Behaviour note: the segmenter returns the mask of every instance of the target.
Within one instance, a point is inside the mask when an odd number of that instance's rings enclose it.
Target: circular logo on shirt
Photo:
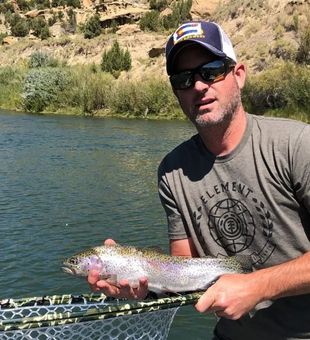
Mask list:
[[[215,242],[222,247],[229,253],[238,253],[248,248],[253,241],[255,233],[255,228],[254,221],[252,216],[244,204],[237,200],[229,198],[218,202],[211,208],[209,215],[209,220],[208,224],[211,235]]]

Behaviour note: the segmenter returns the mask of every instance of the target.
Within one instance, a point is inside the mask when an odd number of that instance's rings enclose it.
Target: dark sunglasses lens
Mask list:
[[[181,89],[186,89],[192,86],[193,84],[193,77],[192,72],[188,71],[189,72],[185,71],[187,72],[182,72],[178,74],[172,75],[170,77],[170,81],[173,88],[178,90]]]
[[[173,88],[177,90],[188,89],[194,85],[194,78],[195,74],[199,73],[201,77],[202,77],[204,81],[212,82],[221,79],[221,76],[225,76],[230,69],[233,64],[229,64],[223,60],[215,60],[205,64],[197,68],[192,70],[186,71],[170,76],[170,81]]]
[[[213,81],[218,77],[225,74],[225,65],[224,61],[220,60],[216,60],[214,61],[209,63],[201,66],[200,70],[200,74],[205,81]]]

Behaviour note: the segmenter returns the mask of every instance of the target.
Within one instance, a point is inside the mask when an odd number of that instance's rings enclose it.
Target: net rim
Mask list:
[[[156,311],[170,308],[174,308],[195,303],[204,292],[195,292],[186,294],[139,301],[120,300],[108,298],[103,294],[86,294],[75,296],[69,294],[27,298],[2,300],[0,303],[0,313],[12,311],[17,308],[36,306],[46,307],[55,305],[60,307],[64,307],[79,302],[84,301],[83,305],[89,304],[90,308],[86,311],[76,312],[64,312],[58,313],[54,312],[34,317],[25,317],[0,321],[0,332],[12,330],[26,329],[62,325],[107,319],[119,316],[124,316]],[[92,307],[92,303],[98,303],[97,307]],[[42,304],[44,303],[52,303],[50,304]]]

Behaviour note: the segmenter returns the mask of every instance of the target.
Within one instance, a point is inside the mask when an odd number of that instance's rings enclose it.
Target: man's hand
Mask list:
[[[262,295],[263,289],[255,279],[251,272],[250,274],[226,274],[222,276],[204,293],[195,306],[196,310],[200,312],[214,312],[217,316],[226,318],[236,320],[253,309],[257,304],[263,300]]]
[[[106,295],[112,297],[118,298],[137,299],[144,299],[148,292],[148,283],[147,278],[140,278],[139,283],[137,287],[133,287],[129,284],[128,280],[121,280],[117,286],[109,283],[105,280],[100,279],[100,276],[98,272],[92,269],[89,274],[87,279],[90,286],[93,291],[98,292],[102,292]],[[113,246],[116,244],[114,240],[108,239],[103,243],[109,246]]]

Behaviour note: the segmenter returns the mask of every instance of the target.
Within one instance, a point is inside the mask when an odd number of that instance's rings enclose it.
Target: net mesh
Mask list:
[[[107,298],[103,295],[91,295],[75,296],[68,295],[33,298],[4,300],[0,302],[0,339],[60,339],[138,339],[166,339],[175,314],[180,306],[192,303],[200,297],[199,293],[194,293],[163,298],[141,301],[133,301],[115,300]]]

